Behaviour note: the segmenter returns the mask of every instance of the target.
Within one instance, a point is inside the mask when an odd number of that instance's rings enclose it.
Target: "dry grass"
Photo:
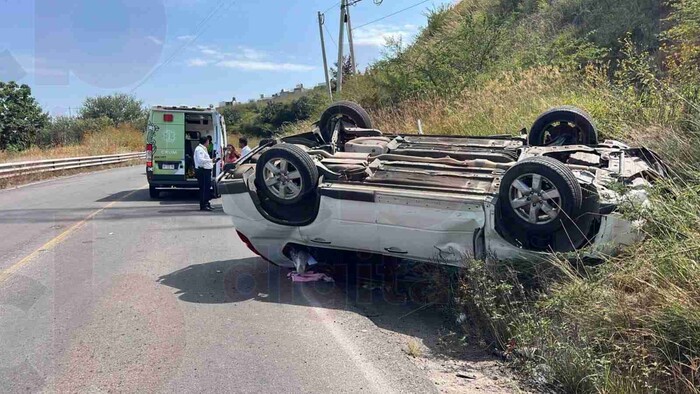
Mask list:
[[[293,123],[283,126],[282,130],[279,136],[285,136],[297,134],[307,132],[313,130],[313,122],[316,121],[308,120]],[[227,136],[228,143],[234,145],[238,151],[238,139],[243,135],[236,133],[228,133]],[[262,139],[263,138],[251,136],[247,136],[249,145],[252,149],[253,148],[257,147]]]
[[[584,70],[568,70],[548,66],[544,66],[520,72],[504,72],[497,78],[475,88],[467,89],[455,99],[436,98],[406,101],[397,106],[375,110],[371,114],[377,128],[392,132],[417,133],[419,119],[426,134],[463,135],[493,135],[500,134],[517,135],[529,128],[539,114],[555,106],[569,105],[584,109],[591,114],[596,123],[601,139],[621,139],[633,144],[644,145],[664,155],[670,164],[677,165],[700,162],[700,154],[696,146],[688,141],[700,141],[698,124],[689,128],[687,120],[682,120],[687,107],[672,91],[665,91],[660,87],[646,96],[647,102],[639,102],[635,92],[623,89],[609,80],[607,68],[588,67]]]
[[[471,135],[517,134],[524,128],[528,128],[539,114],[552,107],[564,105],[571,105],[586,109],[598,121],[598,125],[604,136],[617,136],[623,132],[618,113],[610,103],[615,94],[611,86],[597,84],[603,77],[604,70],[588,69],[586,78],[582,78],[581,74],[552,67],[540,67],[517,73],[507,72],[479,87],[465,90],[459,97],[449,100],[441,98],[424,99],[407,101],[395,107],[373,111],[372,115],[379,129],[400,132],[416,132],[418,119],[422,122],[424,132],[428,134]]]
[[[103,131],[87,134],[84,139],[83,143],[79,145],[61,146],[48,149],[42,149],[35,147],[19,152],[0,151],[0,162],[6,162],[29,161],[45,159],[56,159],[60,158],[123,153],[141,151],[145,149],[144,137],[142,132],[130,126],[125,126],[120,128],[110,127]]]
[[[48,149],[40,149],[36,147],[20,152],[14,152],[0,151],[0,163],[11,162],[28,161],[109,154],[143,151],[145,146],[143,133],[129,125],[120,128],[110,127],[103,131],[90,133],[85,136],[83,143],[79,145],[61,146]],[[0,189],[19,185],[60,176],[69,175],[137,164],[140,160],[109,166],[100,166],[78,169],[31,174],[4,179],[0,179]]]
[[[314,129],[313,123],[317,121],[317,117],[316,119],[297,122],[283,127],[281,135],[285,136],[308,132]]]
[[[419,358],[422,354],[422,350],[420,345],[417,341],[413,340],[410,340],[407,345],[406,353],[410,356],[414,358]]]

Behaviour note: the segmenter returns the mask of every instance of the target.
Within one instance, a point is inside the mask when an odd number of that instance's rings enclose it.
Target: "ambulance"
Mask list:
[[[146,173],[149,186],[150,198],[157,199],[162,191],[177,189],[198,189],[193,158],[195,149],[199,143],[200,136],[211,136],[213,145],[212,155],[213,159],[222,158],[227,144],[225,123],[224,118],[216,109],[210,108],[156,106],[150,109],[146,134]],[[223,170],[223,160],[219,160],[215,164],[212,174],[213,196],[218,197],[218,192],[215,180]]]

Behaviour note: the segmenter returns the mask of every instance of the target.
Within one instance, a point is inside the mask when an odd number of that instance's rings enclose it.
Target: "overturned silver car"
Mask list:
[[[667,169],[657,155],[645,148],[634,148],[617,141],[599,142],[595,126],[589,115],[575,107],[559,107],[546,112],[537,119],[527,134],[520,137],[505,136],[471,137],[389,133],[374,129],[369,115],[354,102],[336,102],[326,110],[314,131],[264,142],[243,160],[230,168],[218,179],[224,210],[232,219],[239,236],[251,250],[274,264],[293,268],[292,253],[302,249],[313,255],[340,250],[459,266],[468,258],[522,259],[543,257],[555,252],[581,251],[590,256],[614,254],[619,248],[636,242],[641,237],[636,225],[628,221],[617,211],[623,199],[646,200],[646,190],[655,180],[667,176]]]

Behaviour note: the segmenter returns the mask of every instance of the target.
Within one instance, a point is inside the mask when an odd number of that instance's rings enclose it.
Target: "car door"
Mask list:
[[[154,129],[153,137],[151,142],[153,155],[153,174],[157,176],[182,176],[184,180],[185,170],[185,137],[184,114],[181,112],[174,112],[152,111],[149,127]]]
[[[462,265],[465,260],[474,256],[474,235],[484,224],[483,204],[476,202],[440,200],[435,198],[377,195],[377,229],[379,236],[380,246],[382,254],[413,260],[433,262],[452,265]]]
[[[300,227],[300,233],[305,243],[311,246],[375,253],[380,252],[376,220],[377,208],[373,200],[373,194],[351,193],[330,193],[322,188],[318,214],[314,222],[306,226]]]

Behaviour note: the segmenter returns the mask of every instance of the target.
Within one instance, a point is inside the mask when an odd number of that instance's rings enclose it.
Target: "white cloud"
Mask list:
[[[237,69],[249,71],[288,71],[297,72],[313,70],[316,67],[301,64],[289,63],[279,63],[262,61],[244,60],[225,60],[216,64],[221,67]]]
[[[353,40],[355,45],[362,46],[372,46],[381,47],[385,46],[388,40],[394,40],[399,39],[404,43],[410,41],[418,31],[418,26],[407,24],[402,26],[378,25],[370,27],[361,28],[354,32]]]
[[[268,57],[267,53],[255,49],[242,46],[239,46],[238,48],[240,52],[239,56],[245,59],[252,60],[260,60],[265,58]]]
[[[205,66],[209,64],[209,62],[203,59],[199,58],[194,58],[187,61],[188,66],[193,67],[201,67]]]
[[[160,39],[154,36],[147,36],[146,38],[157,45],[161,46],[163,45],[163,41]]]
[[[198,45],[197,48],[201,56],[208,59],[217,60],[222,60],[226,58],[231,56],[231,54],[222,51],[214,47],[205,45]]]
[[[182,35],[177,37],[177,40],[184,41],[189,41],[195,38],[197,36],[191,35]]]
[[[244,46],[238,46],[234,52],[225,52],[211,45],[198,45],[195,50],[199,52],[199,56],[188,61],[187,65],[191,67],[200,67],[212,65],[216,65],[220,67],[227,68],[250,71],[277,71],[300,72],[313,70],[315,67],[307,65],[287,62],[279,62],[269,61],[270,55],[264,51]]]

